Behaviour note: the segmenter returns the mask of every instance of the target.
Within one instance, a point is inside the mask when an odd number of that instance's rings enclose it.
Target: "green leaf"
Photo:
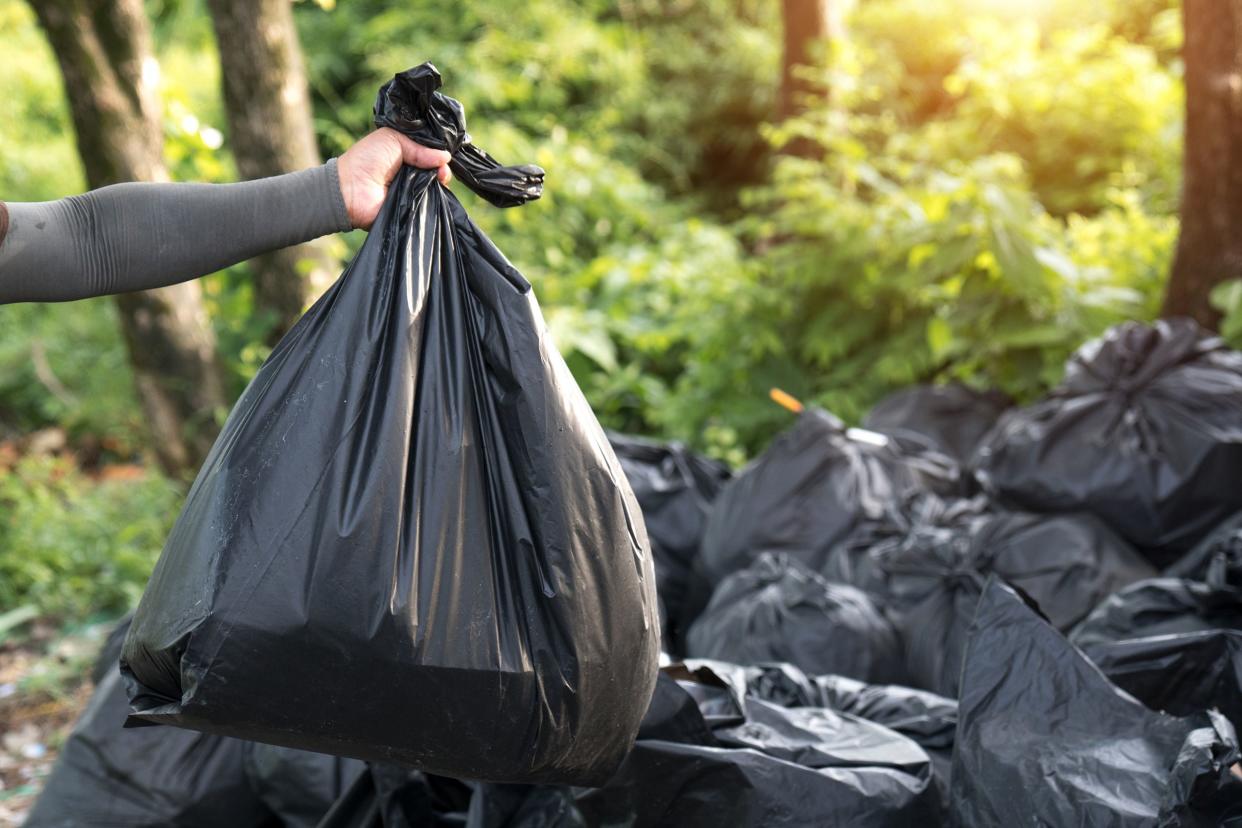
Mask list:
[[[948,321],[938,316],[928,321],[926,332],[927,342],[933,356],[938,360],[944,359],[953,351],[955,344],[954,336],[952,327]]]
[[[28,604],[6,612],[0,615],[0,641],[3,641],[8,633],[26,623],[38,617],[39,613],[36,606]]]

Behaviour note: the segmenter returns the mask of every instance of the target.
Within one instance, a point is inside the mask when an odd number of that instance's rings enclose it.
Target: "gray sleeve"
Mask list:
[[[265,252],[307,241],[329,233],[352,230],[343,198],[334,159],[321,167],[260,180],[231,184],[133,183],[110,186],[81,195],[50,202],[0,204],[0,216],[7,211],[7,233],[0,227],[0,304],[30,301],[62,301],[162,287],[205,275]]]

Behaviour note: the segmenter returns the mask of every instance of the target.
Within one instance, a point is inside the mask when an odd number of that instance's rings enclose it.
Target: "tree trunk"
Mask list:
[[[152,51],[149,26],[141,0],[30,0],[59,62],[75,128],[79,152],[92,189],[123,181],[167,181],[157,86],[160,71]],[[194,282],[116,297],[122,329],[157,458],[169,473],[179,474],[196,469],[205,457],[215,437],[215,411],[226,403],[215,351],[215,338],[204,308],[199,286]]]
[[[839,34],[840,20],[833,17],[829,0],[782,0],[782,10],[784,41],[779,107],[780,117],[787,118],[800,114],[806,110],[808,101],[826,96],[826,87],[808,81],[797,72],[798,67],[813,66],[817,61],[815,52],[817,44],[823,44]]]
[[[229,119],[230,143],[242,178],[253,179],[299,170],[321,163],[314,135],[311,105],[303,58],[289,0],[208,0],[222,65],[223,95]],[[256,257],[256,305],[273,313],[278,323],[272,334],[273,343],[293,325],[305,309],[332,281],[337,264],[323,242],[311,242]]]
[[[1162,311],[1164,315],[1187,315],[1212,328],[1219,324],[1219,313],[1210,306],[1209,296],[1214,286],[1228,280],[1242,278],[1242,0],[1183,0],[1186,101],[1185,145],[1180,237]]]

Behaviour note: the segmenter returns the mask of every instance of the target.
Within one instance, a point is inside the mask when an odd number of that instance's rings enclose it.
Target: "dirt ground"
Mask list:
[[[78,713],[87,702],[92,688],[89,678],[90,667],[110,625],[98,625],[71,635],[63,635],[50,628],[37,626],[19,641],[0,642],[0,828],[22,825]]]

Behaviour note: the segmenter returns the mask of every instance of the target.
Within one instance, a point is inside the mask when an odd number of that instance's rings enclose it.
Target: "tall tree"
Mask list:
[[[826,88],[811,82],[799,72],[799,67],[813,66],[817,61],[816,49],[836,34],[833,29],[835,23],[830,6],[830,0],[782,0],[783,43],[782,70],[778,112],[784,119],[804,112],[808,101],[825,94]]]
[[[1186,113],[1180,236],[1163,306],[1164,315],[1187,315],[1212,328],[1219,323],[1219,314],[1210,306],[1209,293],[1221,282],[1242,277],[1242,0],[1183,0]]]
[[[88,183],[93,188],[124,181],[166,181],[169,177],[163,158],[158,89],[159,68],[152,51],[149,24],[141,0],[29,0],[54,50],[60,67]],[[188,283],[160,289],[117,296],[116,301],[138,392],[158,458],[165,469],[178,474],[198,467],[215,437],[215,412],[225,401],[213,334],[197,283]]]
[[[229,121],[230,143],[241,175],[247,179],[269,176],[317,165],[320,159],[314,136],[311,105],[303,58],[289,0],[208,0],[221,58],[223,94]],[[278,339],[299,317],[308,303],[330,284],[336,264],[323,241],[294,246],[256,258],[256,305],[274,312],[277,321],[272,340]]]

